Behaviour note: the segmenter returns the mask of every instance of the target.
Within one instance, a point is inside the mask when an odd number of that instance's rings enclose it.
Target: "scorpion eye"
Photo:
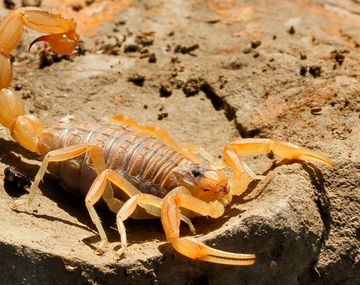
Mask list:
[[[201,175],[201,168],[199,167],[196,168],[191,171],[191,172],[194,177],[197,177]]]

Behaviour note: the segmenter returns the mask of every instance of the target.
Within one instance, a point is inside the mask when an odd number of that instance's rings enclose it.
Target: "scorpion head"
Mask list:
[[[205,201],[221,200],[225,196],[229,193],[229,186],[227,177],[221,172],[211,168],[207,168],[199,165],[193,165],[189,168],[184,169],[180,169],[177,171],[177,177],[178,183],[184,186],[191,192],[193,196]]]

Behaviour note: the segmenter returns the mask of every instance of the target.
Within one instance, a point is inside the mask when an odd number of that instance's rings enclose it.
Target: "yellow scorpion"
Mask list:
[[[242,195],[252,180],[260,178],[239,158],[240,154],[271,153],[292,160],[309,160],[322,163],[330,167],[335,167],[329,159],[317,153],[289,143],[267,139],[238,139],[226,145],[223,154],[224,163],[231,169],[233,174],[229,179],[220,171],[221,169],[202,148],[191,146],[184,147],[179,145],[164,131],[155,127],[140,125],[130,118],[119,115],[114,117],[111,123],[104,124],[99,123],[63,124],[46,128],[41,120],[34,115],[25,114],[23,101],[8,88],[12,78],[12,70],[9,55],[19,41],[23,32],[24,26],[46,34],[37,38],[34,42],[47,41],[54,52],[62,54],[70,53],[78,44],[79,37],[76,31],[76,23],[71,19],[67,19],[58,14],[35,8],[21,8],[7,14],[0,25],[0,123],[9,130],[14,140],[26,149],[39,155],[42,159],[42,163],[26,198],[20,198],[12,203],[12,209],[24,204],[30,205],[33,200],[39,184],[46,172],[58,178],[66,189],[73,192],[77,191],[85,196],[85,203],[91,218],[100,235],[101,240],[96,252],[103,253],[108,242],[107,237],[94,206],[102,198],[112,212],[116,213],[116,221],[121,240],[121,247],[114,255],[119,258],[127,248],[127,241],[124,221],[129,217],[140,219],[150,216],[160,217],[167,239],[178,252],[192,259],[231,265],[252,265],[255,261],[255,255],[234,253],[214,249],[194,239],[180,236],[179,229],[181,220],[187,223],[194,232],[190,218],[197,216],[207,216],[217,218],[224,214],[224,207],[230,203],[233,195]],[[135,211],[139,205],[144,211]]]

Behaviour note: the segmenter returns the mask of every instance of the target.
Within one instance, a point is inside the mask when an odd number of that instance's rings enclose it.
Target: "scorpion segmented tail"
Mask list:
[[[0,89],[0,123],[5,127],[9,129],[12,136],[21,146],[29,150],[40,154],[38,146],[39,138],[39,134],[43,131],[44,127],[43,122],[39,118],[34,115],[30,114],[25,114],[25,109],[24,104],[21,98],[10,90],[8,89]]]

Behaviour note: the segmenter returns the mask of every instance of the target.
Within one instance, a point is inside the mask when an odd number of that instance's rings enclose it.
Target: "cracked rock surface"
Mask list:
[[[7,205],[12,199],[23,194],[3,185],[3,170],[8,166],[18,167],[32,180],[40,163],[15,143],[4,128],[0,127],[0,227],[0,280],[5,284],[166,284],[360,284],[360,143],[360,50],[360,4],[356,1],[345,0],[291,1],[199,1],[105,1],[78,1],[80,6],[57,6],[79,21],[79,28],[84,31],[81,55],[58,57],[42,50],[41,46],[35,47],[28,54],[27,47],[36,34],[30,30],[26,32],[14,55],[14,79],[11,86],[24,98],[28,110],[41,118],[49,125],[59,122],[103,121],[115,114],[128,115],[143,124],[155,125],[167,131],[177,142],[195,144],[203,147],[216,157],[221,156],[224,144],[240,137],[271,138],[293,142],[325,154],[336,163],[336,169],[328,169],[319,164],[283,161],[277,157],[257,156],[244,158],[257,173],[268,175],[264,181],[253,184],[243,196],[235,198],[221,219],[200,218],[194,219],[198,239],[216,248],[233,252],[256,253],[258,262],[252,267],[230,267],[192,261],[176,253],[166,241],[159,220],[126,221],[129,246],[127,253],[118,263],[113,260],[113,249],[119,247],[119,238],[115,228],[115,216],[104,209],[99,210],[110,244],[104,257],[93,254],[99,238],[88,215],[82,198],[73,196],[62,189],[58,182],[48,177],[41,186],[41,191],[30,208],[13,213]],[[112,2],[114,13],[107,23],[99,27],[94,34],[87,36],[90,23],[82,24],[86,13],[94,15],[100,11],[107,15]],[[42,1],[43,7],[56,7],[57,1]],[[181,235],[192,235],[184,225]],[[109,5],[99,11],[99,2]],[[1,16],[9,11],[2,7]]]

